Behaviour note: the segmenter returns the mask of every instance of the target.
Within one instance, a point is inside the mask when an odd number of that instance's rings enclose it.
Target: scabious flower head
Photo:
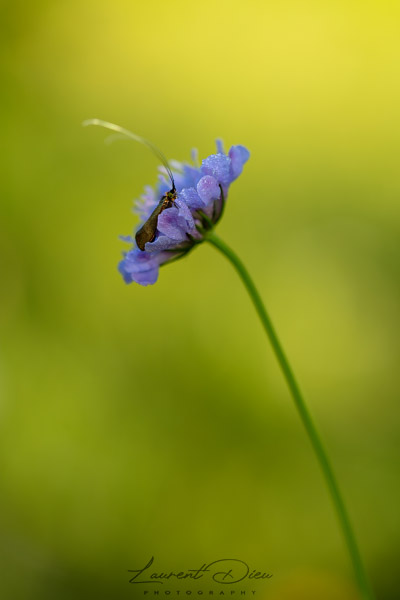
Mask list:
[[[200,167],[174,161],[171,164],[177,195],[172,205],[159,213],[154,239],[145,243],[144,250],[138,249],[134,236],[121,237],[125,241],[134,245],[132,249],[124,254],[124,258],[119,264],[119,270],[126,283],[136,282],[144,286],[154,284],[157,280],[160,266],[184,255],[197,244],[203,241],[206,230],[211,228],[221,217],[227,197],[230,184],[241,174],[243,167],[250,155],[247,149],[240,145],[232,146],[226,155],[221,144],[218,140],[217,152],[204,159]],[[170,190],[171,184],[163,171],[156,190],[148,186],[135,207],[135,212],[141,217],[136,232],[145,224],[163,196]]]

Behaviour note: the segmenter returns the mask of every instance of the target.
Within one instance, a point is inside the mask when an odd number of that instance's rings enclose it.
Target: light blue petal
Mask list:
[[[201,171],[203,175],[210,175],[214,177],[219,183],[224,184],[229,184],[231,180],[231,159],[227,156],[223,154],[214,154],[202,161]]]
[[[179,211],[178,213],[180,217],[184,218],[188,230],[191,231],[195,229],[195,223],[193,217],[189,208],[186,204],[182,199],[177,198],[175,201],[175,205],[178,207]]]
[[[186,188],[182,190],[179,194],[179,196],[192,211],[195,211],[204,208],[205,204],[200,198],[195,188],[191,186],[190,188]]]
[[[197,186],[197,191],[199,196],[204,203],[208,205],[214,200],[218,199],[221,193],[218,182],[212,175],[206,175],[201,178]]]
[[[173,240],[180,242],[186,239],[186,221],[179,214],[179,209],[175,207],[172,207],[163,211],[158,218],[157,228],[160,233],[167,236]]]
[[[241,173],[243,169],[244,164],[246,163],[250,156],[250,152],[244,146],[240,145],[230,147],[232,148],[229,151],[229,156],[231,159],[231,165],[232,181],[238,177]]]

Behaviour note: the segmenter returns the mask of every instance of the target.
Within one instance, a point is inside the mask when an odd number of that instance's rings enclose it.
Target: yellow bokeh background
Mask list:
[[[130,207],[145,185],[156,182],[157,162],[145,148],[127,141],[104,145],[105,131],[81,128],[82,121],[93,116],[115,122],[151,139],[170,159],[189,160],[191,147],[198,147],[201,159],[214,151],[214,139],[247,146],[252,155],[241,177],[232,185],[219,234],[242,258],[258,284],[325,441],[339,477],[374,589],[379,600],[397,598],[399,546],[399,430],[400,172],[400,7],[393,1],[179,1],[71,1],[1,2],[1,116],[2,126],[0,222],[1,293],[0,298],[0,589],[5,599],[142,598],[142,591],[129,584],[128,569],[140,568],[154,555],[160,569],[186,569],[230,555],[274,576],[256,587],[258,599],[355,600],[350,563],[325,485],[278,368],[246,293],[230,265],[206,243],[183,260],[162,269],[156,286],[125,286],[115,267],[125,247],[117,235],[131,233],[136,221]]]

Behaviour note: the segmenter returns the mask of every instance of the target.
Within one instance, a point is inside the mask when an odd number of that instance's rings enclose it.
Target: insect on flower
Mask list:
[[[196,159],[193,164],[174,162],[169,163],[162,152],[150,141],[117,125],[97,119],[91,119],[82,124],[87,125],[99,125],[147,146],[160,161],[165,169],[156,190],[148,186],[134,210],[140,215],[140,223],[134,235],[121,238],[132,245],[132,249],[124,253],[124,257],[118,268],[126,283],[136,282],[143,286],[154,284],[158,277],[159,267],[185,255],[205,239],[206,231],[212,228],[219,220],[223,212],[230,184],[238,177],[249,157],[249,152],[243,145],[232,146],[226,155],[221,142],[217,141],[217,153],[209,156],[199,166]]]
[[[146,221],[135,234],[135,238],[137,245],[141,251],[145,251],[145,244],[154,240],[156,233],[159,215],[166,209],[173,206],[177,197],[177,193],[172,174],[169,170],[169,175],[171,179],[172,189],[165,194],[160,200],[158,204]]]
[[[99,125],[122,134],[143,144],[148,147],[163,164],[171,181],[172,187],[160,200],[158,204],[147,220],[136,233],[135,238],[138,248],[143,251],[145,250],[145,244],[154,240],[156,234],[158,219],[159,215],[166,209],[172,207],[177,197],[177,193],[172,172],[167,160],[163,154],[152,142],[117,125],[97,119],[92,119],[83,122],[83,126],[92,125]]]

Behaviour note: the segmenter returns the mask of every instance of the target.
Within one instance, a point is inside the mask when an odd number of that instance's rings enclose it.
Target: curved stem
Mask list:
[[[363,600],[374,600],[374,595],[368,580],[348,514],[331,465],[315,425],[308,410],[303,397],[268,314],[260,296],[245,266],[234,252],[212,231],[206,233],[205,238],[229,259],[239,274],[251,298],[272,346],[291,393],[302,422],[305,428],[326,480],[352,562],[356,578]]]

